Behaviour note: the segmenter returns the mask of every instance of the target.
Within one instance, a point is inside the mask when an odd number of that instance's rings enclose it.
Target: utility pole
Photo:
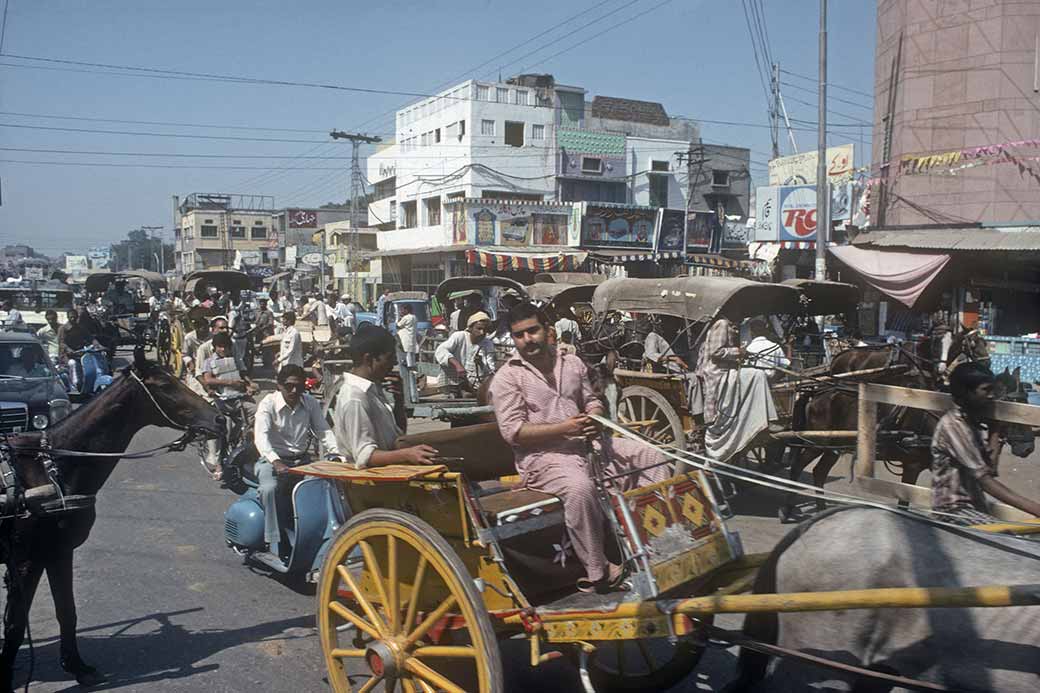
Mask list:
[[[381,137],[332,130],[329,135],[334,139],[349,139],[352,146],[351,161],[350,221],[351,225],[348,244],[348,284],[352,298],[358,299],[361,292],[357,286],[358,258],[360,251],[360,247],[358,230],[360,225],[360,198],[363,192],[362,181],[362,175],[359,162],[359,144],[374,144],[382,141]],[[324,231],[323,234],[323,248],[322,265],[324,268]]]
[[[704,154],[704,146],[699,141],[696,145],[691,141],[686,152],[676,152],[675,154],[680,164],[686,162],[688,179],[684,223],[684,243],[688,242],[686,237],[689,227],[690,213],[696,188],[700,180],[704,165],[707,160]]]
[[[779,158],[780,154],[779,139],[779,130],[780,110],[779,67],[778,63],[773,63],[772,68],[771,88],[772,94],[772,101],[769,112],[770,118],[770,131],[772,147],[772,159]]]
[[[827,102],[826,98],[827,80],[827,0],[820,0],[819,35],[819,59],[818,82],[819,95],[818,108],[818,135],[817,196],[817,207],[816,211],[817,227],[815,277],[818,281],[826,280],[826,257],[827,243],[830,233],[830,188],[827,173],[827,159],[826,155],[827,145],[826,136]]]
[[[162,231],[165,226],[141,226],[140,229],[145,232],[147,238],[152,239],[148,234],[151,232],[156,232],[158,236],[159,244],[158,262],[157,264],[160,274],[164,274],[164,253],[162,237]]]

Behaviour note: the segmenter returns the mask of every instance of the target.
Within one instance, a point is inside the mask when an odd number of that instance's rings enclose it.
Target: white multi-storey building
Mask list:
[[[378,256],[385,258],[382,281],[389,286],[427,287],[444,278],[474,271],[474,248],[482,245],[485,253],[578,255],[584,248],[580,216],[570,215],[571,202],[600,203],[684,210],[686,205],[687,169],[675,156],[700,142],[698,126],[688,119],[670,117],[659,103],[604,97],[587,100],[585,89],[557,84],[551,75],[523,75],[501,82],[467,81],[396,112],[395,140],[367,158],[367,176],[375,191],[368,205],[369,224],[384,230],[378,234]]]

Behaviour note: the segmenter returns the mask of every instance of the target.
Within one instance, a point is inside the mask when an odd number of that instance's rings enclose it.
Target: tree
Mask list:
[[[137,229],[129,232],[126,240],[111,246],[112,260],[111,268],[115,271],[120,271],[132,269],[144,269],[158,272],[161,268],[158,261],[160,251],[163,255],[163,267],[170,270],[175,266],[174,245],[162,243],[159,237],[149,236],[145,230]]]

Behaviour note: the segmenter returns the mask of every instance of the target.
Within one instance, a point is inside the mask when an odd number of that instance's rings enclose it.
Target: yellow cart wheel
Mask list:
[[[367,693],[383,683],[384,690],[417,693],[477,691],[484,693],[498,693],[504,689],[501,657],[492,624],[474,580],[448,542],[428,524],[408,513],[378,508],[361,512],[340,528],[323,563],[317,593],[318,628],[331,687],[336,693]],[[453,630],[447,645],[439,642],[446,626]]]

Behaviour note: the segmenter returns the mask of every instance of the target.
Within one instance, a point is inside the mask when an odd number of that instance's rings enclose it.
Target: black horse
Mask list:
[[[46,442],[54,451],[53,458],[63,494],[67,497],[92,497],[100,491],[136,433],[151,424],[185,431],[187,435],[219,436],[224,426],[216,409],[137,350],[134,364],[124,369],[114,383],[100,395],[46,432]],[[73,589],[73,551],[87,540],[97,515],[92,503],[85,503],[83,508],[56,513],[28,513],[0,521],[0,554],[7,568],[8,597],[5,614],[3,647],[0,653],[0,692],[12,691],[14,661],[26,631],[27,617],[42,574],[46,570],[60,628],[60,665],[82,685],[95,685],[105,679],[80,657],[76,637],[77,618]],[[6,449],[19,482],[29,491],[46,489],[52,482],[38,453],[44,440],[40,434],[8,435]],[[99,456],[61,456],[61,450],[95,453]]]

